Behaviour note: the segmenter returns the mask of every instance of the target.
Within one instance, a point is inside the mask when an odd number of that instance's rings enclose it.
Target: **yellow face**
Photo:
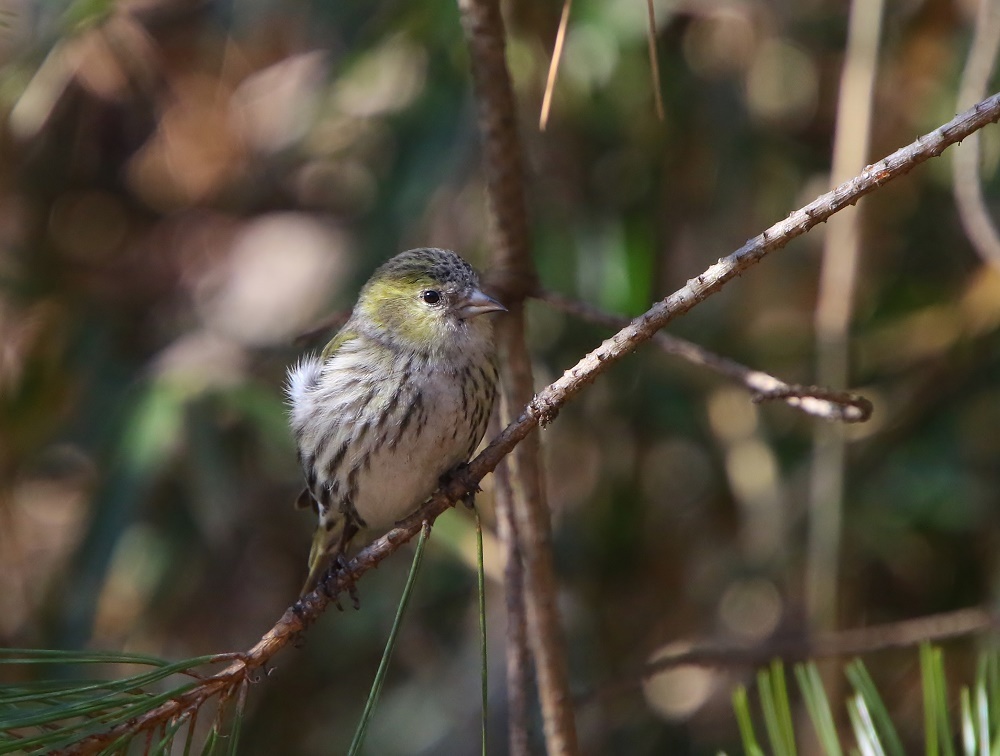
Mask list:
[[[441,340],[446,338],[454,326],[448,322],[449,318],[456,318],[449,302],[455,298],[456,292],[446,290],[428,277],[386,278],[370,281],[359,302],[360,310],[366,320],[386,332],[401,340],[422,348],[432,348]]]
[[[425,248],[401,253],[379,268],[362,290],[356,310],[354,327],[369,327],[381,338],[387,339],[404,348],[427,352],[453,352],[482,347],[482,342],[491,340],[492,328],[487,319],[476,317],[482,314],[506,310],[503,305],[480,290],[478,276],[468,264],[454,253],[446,250]]]

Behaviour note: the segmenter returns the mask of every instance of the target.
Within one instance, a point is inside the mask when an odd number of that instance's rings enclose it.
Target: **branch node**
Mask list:
[[[539,426],[544,429],[555,420],[559,412],[559,408],[542,400],[536,395],[531,401],[529,405],[531,412],[538,420]]]

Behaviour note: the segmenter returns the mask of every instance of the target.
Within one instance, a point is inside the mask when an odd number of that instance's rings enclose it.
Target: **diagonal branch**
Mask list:
[[[562,407],[613,364],[629,354],[669,322],[696,305],[766,256],[882,185],[901,176],[981,128],[1000,119],[1000,94],[996,94],[865,170],[861,174],[820,197],[752,239],[728,257],[722,259],[597,347],[550,385],[538,392],[516,420],[510,424],[459,474],[439,489],[423,507],[359,553],[331,582],[330,589],[342,593],[418,533],[424,520],[432,521],[475,489],[479,482],[536,427],[552,421]],[[286,611],[271,630],[254,647],[226,669],[205,679],[202,683],[148,713],[82,741],[62,753],[89,755],[125,734],[146,731],[197,706],[223,690],[231,690],[291,642],[324,612],[331,600],[317,590]]]
[[[861,174],[823,195],[769,228],[662,300],[587,355],[561,377],[538,393],[518,420],[504,431],[498,441],[519,440],[537,425],[545,425],[556,417],[560,407],[591,382],[610,365],[625,357],[671,321],[684,314],[769,254],[785,246],[791,241],[883,185],[901,176],[981,128],[1000,119],[1000,94],[995,94],[937,129],[865,169]]]
[[[581,701],[611,698],[640,686],[643,681],[672,668],[687,665],[710,667],[757,667],[780,657],[785,663],[802,660],[864,655],[887,650],[912,648],[922,642],[939,642],[1000,629],[1000,615],[983,607],[969,607],[948,612],[866,627],[820,633],[809,637],[776,639],[761,644],[751,645],[722,641],[690,642],[675,642],[664,646],[635,674],[609,683],[583,697]]]
[[[848,423],[865,422],[870,418],[873,408],[869,400],[854,393],[798,384],[790,384],[762,371],[749,368],[735,361],[712,352],[694,343],[670,334],[659,332],[652,337],[653,343],[666,353],[681,357],[696,365],[708,368],[744,386],[752,395],[752,401],[758,403],[775,400],[782,400],[791,407],[813,416],[828,420]],[[594,306],[568,298],[550,291],[540,290],[534,295],[555,309],[585,321],[614,328],[622,328],[630,322],[628,318],[608,313]]]
[[[759,647],[750,647],[733,644],[694,644],[669,648],[643,670],[645,677],[674,666],[691,663],[716,666],[731,664],[762,664],[779,657],[786,661],[860,655],[891,649],[910,648],[924,641],[941,641],[994,629],[1000,626],[1000,616],[984,608],[972,607],[949,612],[867,627],[821,633],[809,638],[790,640],[777,640]]]

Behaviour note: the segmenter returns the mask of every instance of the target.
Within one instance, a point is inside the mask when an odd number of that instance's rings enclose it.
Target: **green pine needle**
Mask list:
[[[954,756],[953,742],[948,712],[947,691],[941,649],[926,643],[921,646],[920,654],[925,720],[925,744],[927,756]]]
[[[936,715],[936,692],[932,669],[932,650],[930,644],[923,644],[920,649],[920,658],[922,689],[924,705],[924,723],[926,752],[927,756],[938,756],[938,740],[937,727],[938,721]]]
[[[410,598],[417,573],[422,559],[424,548],[430,529],[430,523],[425,521],[420,534],[411,566],[383,654],[364,709],[348,751],[348,756],[356,756],[360,750],[387,674],[389,662],[394,648],[405,610]]]
[[[482,755],[486,756],[487,752],[488,689],[488,655],[487,642],[485,578],[483,536],[482,525],[478,509],[474,509],[477,541],[477,565],[478,569],[477,580],[478,589],[481,655],[481,723]]]
[[[211,756],[214,752],[217,742],[219,734],[215,725],[214,724],[207,737],[201,752],[201,756]]]
[[[966,686],[962,686],[960,693],[960,724],[964,756],[977,756],[977,751],[976,724],[972,710],[970,689]]]
[[[175,721],[171,722],[166,728],[163,737],[154,747],[151,751],[151,756],[157,756],[160,754],[165,754],[170,752],[175,738],[177,734],[188,722],[188,717],[178,717]]]
[[[987,690],[984,684],[978,681],[975,690],[976,720],[979,751],[979,756],[991,756],[990,741],[990,721],[989,716],[991,707],[987,695]],[[993,700],[993,709],[1000,705],[1000,701]],[[1000,737],[997,742],[1000,743]]]
[[[237,700],[235,709],[233,713],[233,720],[229,728],[229,756],[237,756],[238,752],[239,736],[242,730],[243,720],[245,711],[248,683],[245,678],[240,686],[237,696]]]
[[[0,670],[7,669],[20,678],[34,668],[57,664],[63,676],[50,679],[30,680],[14,685],[0,685],[0,754],[46,752],[67,746],[141,716],[164,702],[184,693],[196,685],[193,669],[230,659],[229,655],[210,655],[173,663],[142,655],[108,652],[11,649],[0,649]],[[62,670],[111,666],[111,673],[118,673],[120,665],[136,665],[153,669],[117,679],[75,678]],[[135,735],[126,733],[106,748],[106,752],[124,752]],[[162,682],[179,675],[187,679],[162,691]],[[168,727],[162,737],[166,741],[172,737]],[[148,749],[152,751],[157,744],[151,737]]]
[[[795,674],[809,715],[824,753],[830,756],[840,756],[845,750],[853,756],[907,756],[902,741],[885,704],[863,662],[856,658],[844,668],[854,692],[846,701],[846,711],[858,748],[841,744],[827,695],[815,663],[795,665]],[[974,685],[961,688],[959,697],[961,748],[962,756],[1000,756],[1000,651],[990,650],[980,655]],[[956,750],[949,710],[949,703],[942,649],[924,643],[920,649],[921,680],[923,693],[926,752],[929,756],[955,756]],[[791,709],[781,662],[777,660],[757,675],[760,703],[772,753],[778,756],[795,753],[795,741]],[[733,693],[733,704],[745,752],[750,756],[762,756],[763,752],[755,736],[746,689],[742,685]]]
[[[755,736],[746,688],[740,684],[733,694],[733,705],[737,720],[742,742],[746,756],[765,756]]]
[[[847,701],[848,715],[862,756],[886,756],[879,734],[875,727],[873,719],[864,698],[857,693]]]
[[[888,756],[905,756],[905,751],[900,738],[885,704],[863,662],[858,658],[847,665],[845,673],[856,693],[861,698],[869,713],[882,748]]]
[[[83,679],[66,676],[51,679],[31,680],[15,685],[0,685],[0,754],[48,751],[69,745],[138,717],[164,702],[189,690],[195,685],[191,673],[194,668],[225,660],[225,656],[205,656],[174,663],[134,654],[17,649],[0,649],[0,669],[28,668],[44,665],[58,665],[64,669],[102,665],[111,667],[114,673],[120,665],[138,665],[153,669],[116,680]],[[165,680],[178,675],[186,676],[189,680],[160,693],[153,693]]]
[[[822,681],[815,663],[810,662],[806,664],[796,664],[795,669],[795,675],[806,703],[807,709],[817,734],[820,744],[827,756],[842,756],[842,750],[837,733],[829,703]]]
[[[776,659],[768,670],[763,670],[758,673],[758,687],[767,731],[773,754],[777,756],[795,756],[796,752],[790,705],[785,680],[783,664]]]

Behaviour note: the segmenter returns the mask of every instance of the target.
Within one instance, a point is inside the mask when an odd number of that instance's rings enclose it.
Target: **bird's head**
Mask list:
[[[404,252],[390,259],[375,272],[360,294],[355,316],[377,333],[403,346],[423,351],[448,351],[486,344],[491,341],[492,329],[488,319],[478,317],[487,313],[507,310],[502,304],[482,291],[476,271],[453,251],[431,248],[422,248]]]

